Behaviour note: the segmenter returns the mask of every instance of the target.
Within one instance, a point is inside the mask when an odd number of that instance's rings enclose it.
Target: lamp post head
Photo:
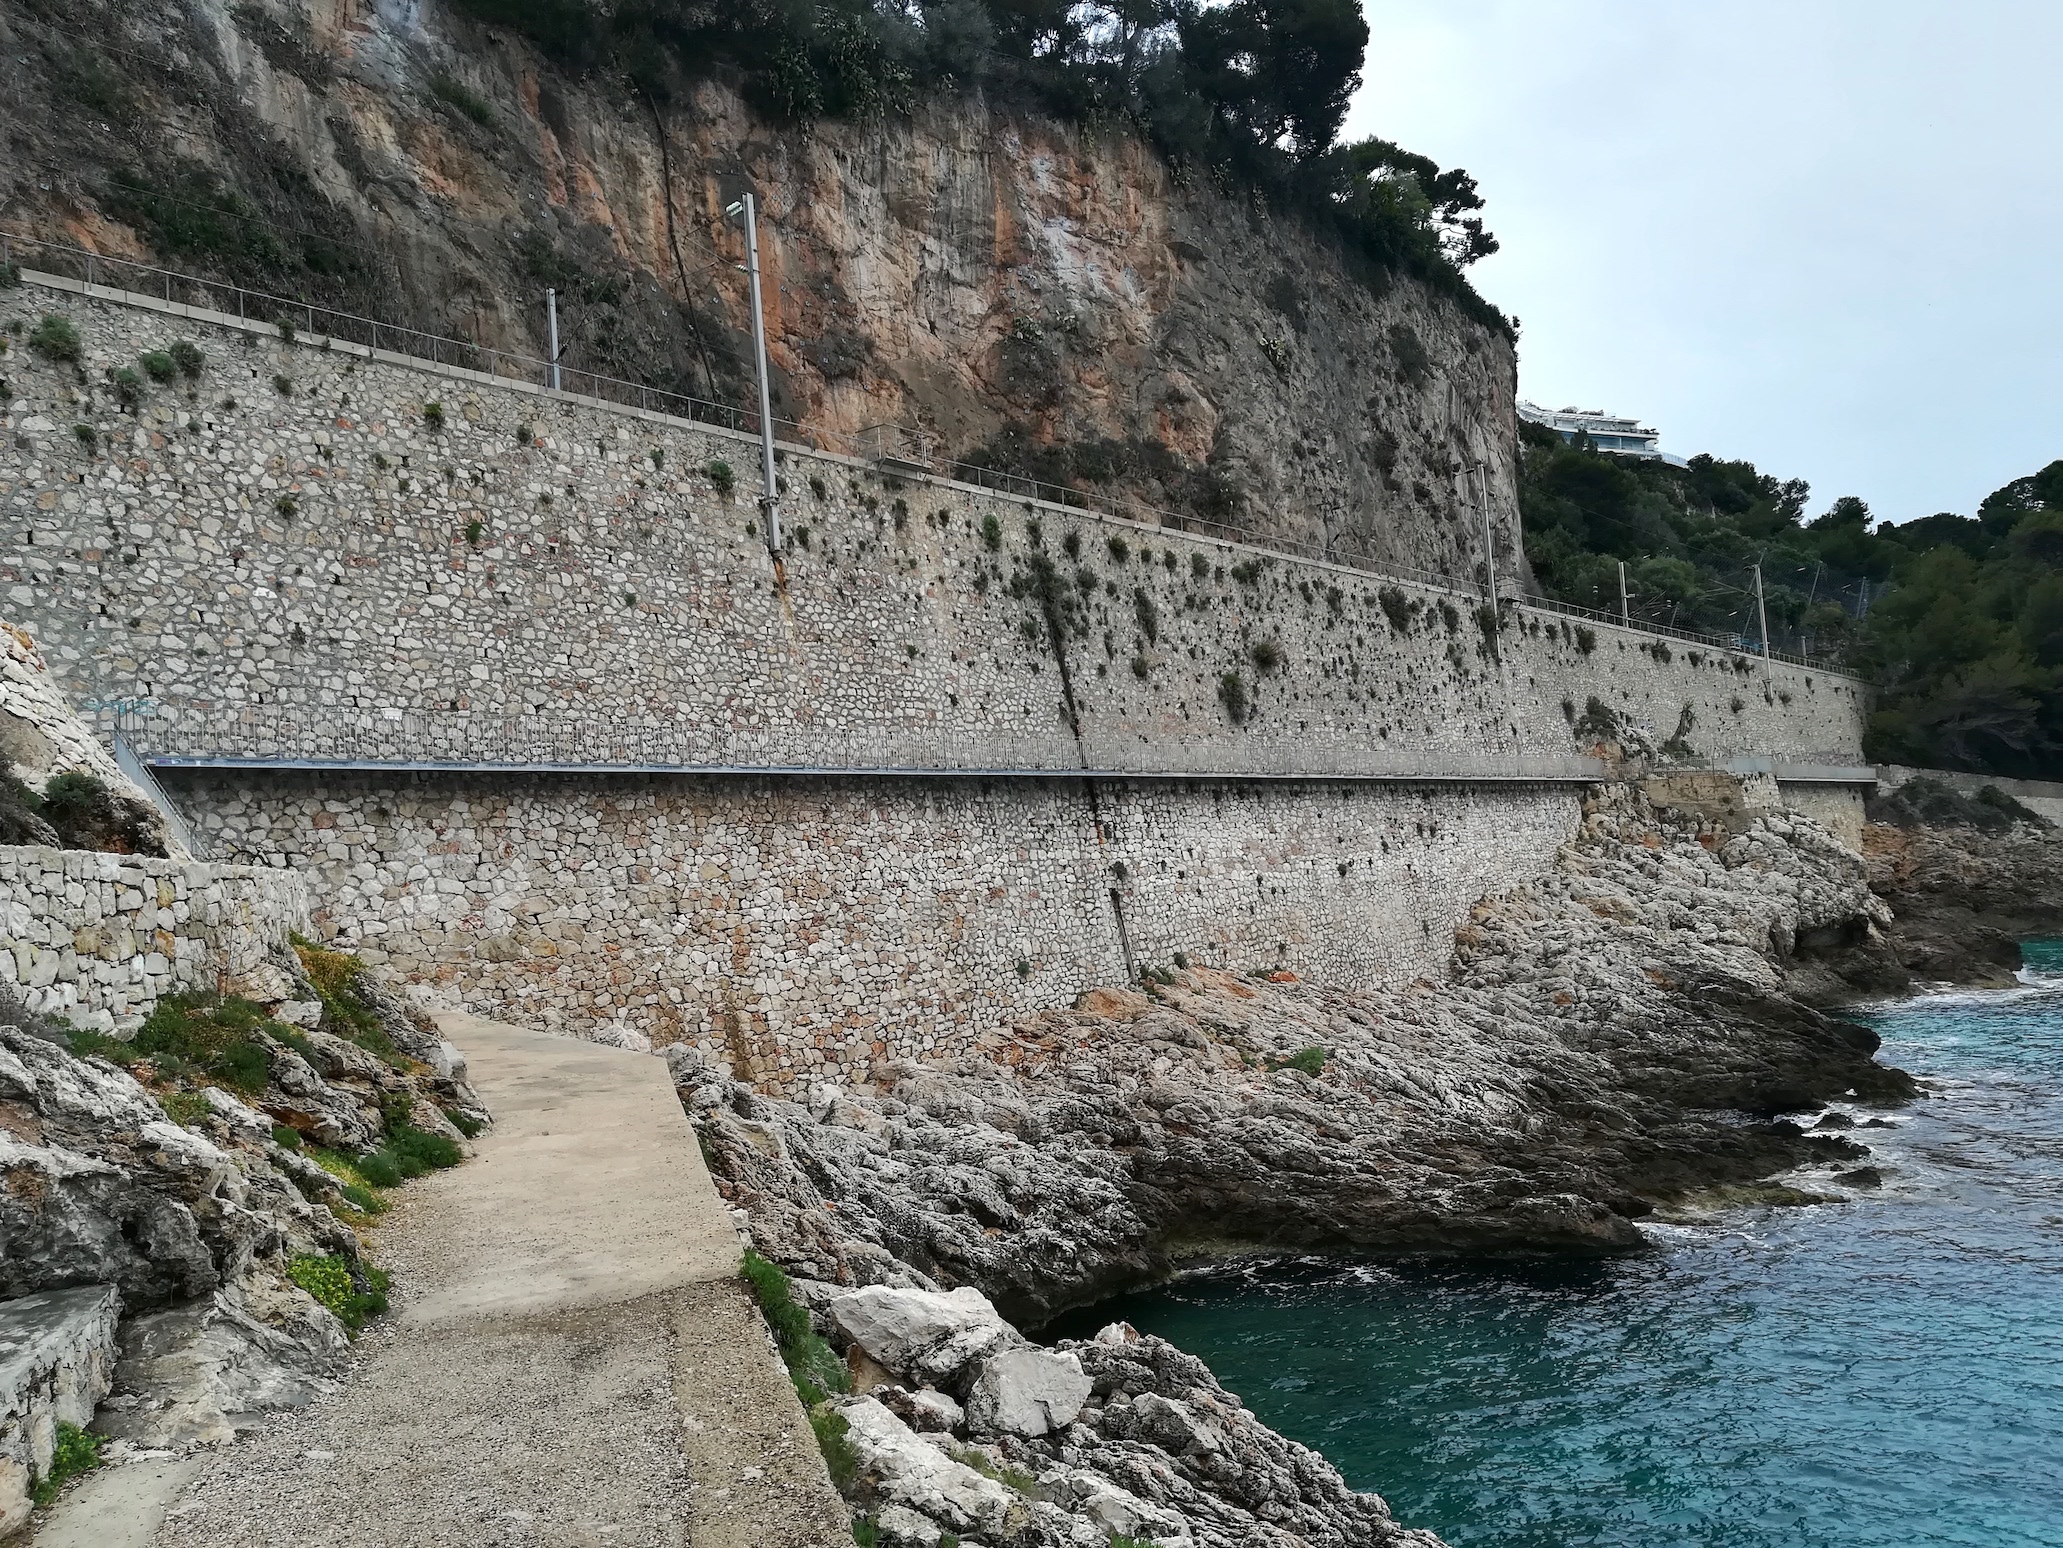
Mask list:
[[[725,213],[731,219],[739,219],[743,214],[745,206],[743,200],[737,200],[727,206]]]

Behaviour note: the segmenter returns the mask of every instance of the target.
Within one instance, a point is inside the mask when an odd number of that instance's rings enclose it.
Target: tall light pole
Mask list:
[[[1765,663],[1765,676],[1769,671],[1770,645],[1765,603],[1762,572],[1759,561],[1753,565],[1758,621],[1761,634],[1762,653]]]
[[[1630,628],[1630,608],[1625,561],[1618,561],[1617,565],[1622,619],[1622,625]]]
[[[784,547],[780,521],[758,242],[757,238],[755,194],[747,191],[741,200],[728,207],[727,213],[743,224],[746,240],[747,261],[744,267],[749,279],[752,332],[756,364],[763,489],[761,504],[767,548],[777,556]]]
[[[555,288],[546,288],[548,332],[548,360],[549,388],[555,392],[561,389],[560,353]]]

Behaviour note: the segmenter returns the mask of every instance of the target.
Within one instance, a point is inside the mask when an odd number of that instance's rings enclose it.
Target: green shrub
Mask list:
[[[985,1452],[971,1447],[966,1448],[948,1447],[949,1453],[955,1460],[979,1473],[1021,1494],[1030,1494],[1036,1487],[1036,1478],[1023,1470],[995,1462]]]
[[[813,1406],[830,1393],[849,1391],[850,1381],[848,1371],[828,1344],[814,1332],[807,1310],[794,1300],[784,1271],[754,1250],[746,1249],[741,1271],[773,1332],[794,1384],[806,1403]]]
[[[302,1145],[302,1138],[298,1131],[289,1126],[276,1124],[272,1126],[271,1135],[273,1142],[288,1150],[298,1151]]]
[[[448,75],[440,73],[432,79],[431,88],[434,96],[483,127],[494,127],[495,117],[489,104],[475,92]]]
[[[355,1264],[340,1255],[300,1255],[288,1260],[286,1277],[337,1316],[351,1334],[359,1333],[370,1318],[387,1312],[390,1278],[382,1271],[361,1263]]]
[[[999,550],[1002,542],[1002,529],[998,519],[992,512],[983,516],[981,527],[981,536],[986,547],[993,551]]]
[[[275,374],[272,381],[276,391],[283,397],[292,397],[294,392],[294,385],[291,379],[283,374]]]
[[[432,401],[424,403],[422,412],[425,424],[431,431],[440,431],[444,428],[445,420],[444,410],[441,402]]]
[[[171,345],[169,353],[181,374],[189,379],[197,379],[205,365],[205,357],[202,351],[190,341],[180,340]]]
[[[137,1053],[186,1061],[213,1081],[248,1096],[261,1093],[270,1079],[273,1057],[260,1038],[280,1028],[259,1005],[241,998],[208,992],[189,992],[162,998],[133,1040]]]
[[[188,1128],[196,1128],[212,1114],[213,1109],[201,1093],[187,1090],[177,1090],[158,1095],[159,1104],[173,1122]]]
[[[828,1407],[812,1405],[807,1416],[834,1486],[842,1493],[850,1489],[858,1477],[860,1469],[859,1458],[849,1439],[849,1424],[842,1414]]]
[[[70,1480],[100,1466],[102,1439],[67,1421],[57,1421],[52,1461],[48,1472],[33,1485],[32,1500],[39,1509],[50,1505]]]
[[[127,410],[134,410],[140,403],[146,391],[143,377],[133,368],[125,366],[109,372],[108,379],[121,406]]]
[[[445,1111],[445,1117],[468,1139],[476,1138],[486,1127],[481,1120],[462,1110],[450,1109]]]
[[[1241,675],[1236,672],[1227,672],[1220,678],[1219,697],[1232,724],[1236,726],[1244,725],[1249,717],[1251,707],[1245,683]]]
[[[136,1063],[142,1056],[130,1041],[80,1027],[64,1026],[62,1030],[66,1044],[74,1055],[81,1058],[100,1057],[123,1067]]]
[[[171,381],[178,372],[177,364],[172,354],[162,351],[150,351],[140,356],[139,363],[146,374],[155,382],[162,383]]]
[[[290,344],[296,341],[297,329],[291,318],[283,316],[277,320],[276,326],[279,337],[282,341]]]
[[[1575,630],[1575,642],[1580,654],[1587,657],[1594,652],[1597,642],[1595,631],[1588,626],[1578,625]]]
[[[1256,669],[1264,675],[1272,674],[1280,666],[1283,659],[1283,652],[1279,642],[1273,639],[1264,639],[1253,646],[1251,653]]]
[[[46,314],[29,335],[28,341],[32,349],[51,361],[78,363],[83,357],[83,344],[76,328],[67,318],[54,314]]]
[[[298,512],[298,502],[292,495],[282,495],[275,500],[275,511],[285,520],[291,522]]]
[[[736,484],[736,474],[727,462],[720,460],[712,460],[705,465],[704,473],[718,493],[726,496],[733,492]]]
[[[352,954],[321,948],[297,934],[291,939],[296,953],[323,1006],[323,1029],[357,1044],[397,1069],[407,1064],[379,1015],[363,997],[358,988],[365,967]]]
[[[1280,1060],[1274,1068],[1296,1070],[1309,1075],[1317,1075],[1322,1071],[1329,1057],[1328,1051],[1320,1045],[1306,1047]]]

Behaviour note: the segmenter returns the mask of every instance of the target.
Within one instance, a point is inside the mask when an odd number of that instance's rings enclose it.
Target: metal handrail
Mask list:
[[[796,446],[873,463],[891,474],[949,481],[983,491],[1336,566],[1376,578],[1397,580],[1473,598],[1481,591],[1470,579],[1337,550],[1335,545],[1258,532],[1242,525],[1111,497],[935,455],[924,441],[904,426],[874,425],[850,435],[775,417],[775,434]],[[551,363],[540,358],[92,251],[81,247],[0,228],[0,264],[11,260],[11,244],[22,244],[82,266],[85,285],[175,303],[179,286],[199,294],[206,309],[230,315],[228,307],[211,304],[219,294],[234,300],[238,321],[278,323],[305,317],[307,332],[410,358],[509,378],[551,393]],[[740,433],[758,434],[759,416],[753,410],[562,365],[560,394],[634,407],[697,425],[716,425]],[[1531,595],[1518,605],[1751,655],[1765,654],[1734,639],[1645,621],[1624,621],[1614,614]],[[95,276],[101,269],[149,277],[149,289],[105,285]],[[1768,657],[1815,669],[1839,671],[1837,663],[1772,648]]]

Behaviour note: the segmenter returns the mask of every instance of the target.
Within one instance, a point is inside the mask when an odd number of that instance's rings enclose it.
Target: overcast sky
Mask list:
[[[1666,450],[1746,458],[1776,476],[1809,479],[1814,514],[1848,493],[1895,521],[1946,509],[1969,513],[1988,491],[2063,454],[2063,3],[2039,0],[1363,0],[1374,36],[1348,133],[1381,135],[1478,177],[1502,251],[1473,270],[1478,288],[1521,323],[1520,393],[1539,402],[1634,414],[1660,429]]]

